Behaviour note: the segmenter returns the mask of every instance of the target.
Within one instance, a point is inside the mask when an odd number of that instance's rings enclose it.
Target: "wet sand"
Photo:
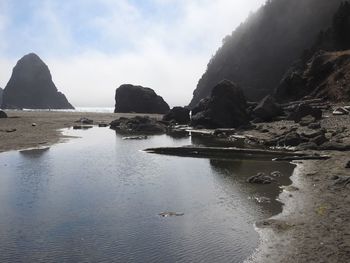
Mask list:
[[[326,160],[296,162],[297,167],[292,177],[293,185],[284,191],[279,198],[285,204],[282,213],[272,218],[257,223],[257,230],[262,236],[261,244],[257,251],[247,262],[326,262],[350,262],[350,184],[335,185],[334,176],[350,176],[350,169],[345,168],[346,164],[350,159],[350,152],[328,151],[323,151],[318,153],[330,155],[332,159]],[[322,126],[329,130],[333,130],[338,128],[347,127],[347,131],[343,133],[345,143],[350,143],[350,116],[333,116],[328,112],[329,118],[322,119]],[[273,137],[275,133],[279,133],[281,126],[296,126],[291,122],[278,122],[265,124],[271,132],[267,134],[252,133],[257,137]]]
[[[85,113],[75,112],[39,111],[34,112],[26,111],[6,111],[9,118],[5,119],[0,119],[0,152],[14,150],[18,150],[36,147],[39,146],[48,146],[59,142],[63,142],[67,137],[63,136],[59,129],[72,127],[74,125],[79,124],[75,122],[83,117],[91,119],[96,123],[108,123],[120,117],[130,117],[138,115],[136,114],[125,114],[103,113]],[[160,115],[149,115],[155,118],[160,118]],[[16,130],[12,132],[7,132],[8,130],[12,130]],[[31,125],[35,123],[36,127]]]

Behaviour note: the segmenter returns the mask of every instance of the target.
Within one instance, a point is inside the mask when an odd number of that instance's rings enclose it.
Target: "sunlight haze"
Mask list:
[[[122,84],[127,83],[151,87],[172,106],[188,104],[199,79],[205,71],[207,63],[221,45],[223,38],[230,33],[254,11],[266,1],[264,0],[113,0],[74,0],[70,1],[48,0],[1,0],[0,6],[0,87],[5,88],[15,64],[23,55],[32,52],[38,54],[49,67],[57,88],[64,93],[74,106],[113,106],[115,89]]]

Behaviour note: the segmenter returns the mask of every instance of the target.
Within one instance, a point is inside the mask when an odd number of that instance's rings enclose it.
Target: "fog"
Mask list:
[[[10,77],[12,69],[18,59],[27,53],[36,52],[50,68],[55,83],[59,90],[65,93],[70,102],[76,106],[113,106],[115,89],[124,82],[151,87],[171,105],[187,105],[191,99],[193,92],[211,57],[222,44],[222,39],[247,18],[249,14],[263,4],[266,0],[145,0],[141,1],[127,0],[75,0],[71,1],[47,0],[40,1],[2,0],[0,4],[0,36],[2,40],[0,44],[0,86],[4,88]]]

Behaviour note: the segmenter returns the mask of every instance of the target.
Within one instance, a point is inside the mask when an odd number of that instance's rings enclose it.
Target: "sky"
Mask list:
[[[18,60],[26,54],[33,52],[40,56],[49,67],[54,81],[59,91],[63,92],[74,106],[87,107],[114,107],[114,90],[122,84],[128,83],[152,88],[168,102],[170,106],[184,106],[190,102],[194,90],[210,59],[221,45],[224,37],[229,34],[254,11],[264,4],[265,0],[71,0],[67,1],[57,0],[0,0],[0,87],[5,87],[11,75],[12,69]]]

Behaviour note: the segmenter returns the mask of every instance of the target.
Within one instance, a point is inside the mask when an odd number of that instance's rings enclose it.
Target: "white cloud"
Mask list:
[[[113,106],[115,89],[123,83],[137,84],[153,88],[172,105],[186,105],[192,97],[192,93],[210,58],[220,45],[224,36],[231,33],[235,27],[247,17],[250,11],[254,10],[263,4],[265,0],[152,0],[158,7],[154,16],[143,12],[137,6],[126,0],[74,0],[74,8],[80,5],[89,5],[97,4],[106,10],[103,14],[92,16],[80,25],[70,24],[66,17],[57,11],[57,2],[53,0],[45,0],[40,10],[35,15],[46,23],[47,32],[36,35],[35,41],[28,36],[28,42],[36,45],[28,47],[36,51],[48,65],[50,69],[57,87],[66,94],[69,100],[76,106]],[[75,40],[73,31],[74,27],[89,28],[99,41],[100,45],[79,47]],[[0,59],[0,86],[6,85],[14,62],[12,58],[7,60],[4,54]],[[173,6],[176,14],[166,15]],[[1,33],[2,17],[0,12],[0,37]],[[50,38],[55,38],[54,43],[49,42]],[[64,52],[69,49],[75,52]],[[65,10],[70,6],[65,6]]]

